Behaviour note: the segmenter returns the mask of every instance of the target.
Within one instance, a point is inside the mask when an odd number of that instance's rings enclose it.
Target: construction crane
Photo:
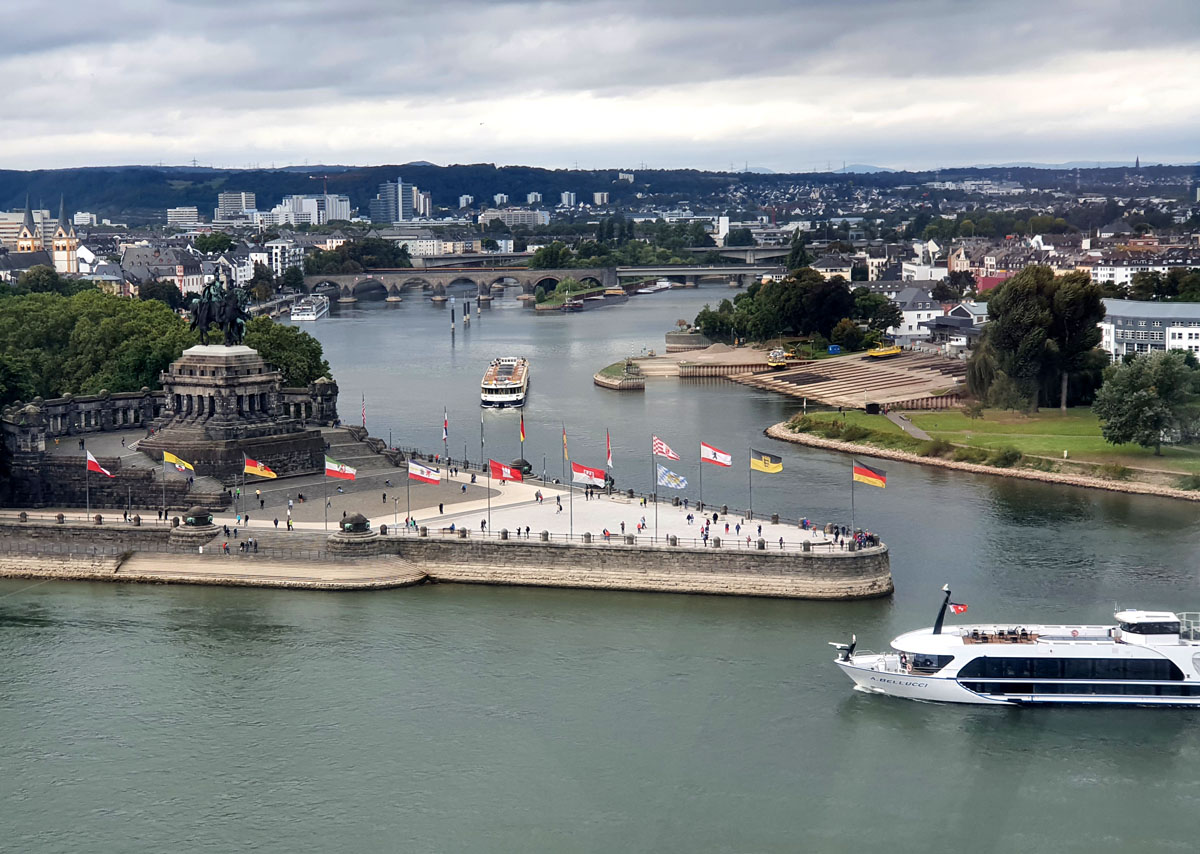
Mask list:
[[[323,194],[328,196],[327,189],[327,181],[330,176],[326,175],[316,176],[311,175],[307,177],[311,180],[323,180]]]

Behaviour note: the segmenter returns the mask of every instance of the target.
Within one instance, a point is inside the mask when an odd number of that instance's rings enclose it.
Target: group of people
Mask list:
[[[258,540],[252,537],[247,540],[238,542],[238,550],[242,553],[258,553]],[[230,549],[228,541],[222,543],[222,552],[226,555],[230,555]]]

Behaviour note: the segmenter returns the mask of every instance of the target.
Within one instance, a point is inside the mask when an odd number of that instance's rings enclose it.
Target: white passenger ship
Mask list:
[[[864,691],[921,700],[982,704],[1104,704],[1200,706],[1200,614],[1126,610],[1115,612],[1116,625],[978,625],[942,626],[951,592],[943,586],[945,597],[933,627],[915,630],[896,637],[887,653],[856,652],[856,638],[849,644],[832,644],[840,650],[835,663]]]
[[[315,321],[329,312],[329,299],[321,295],[314,295],[298,299],[291,309],[290,316],[293,321]]]
[[[493,360],[484,374],[481,385],[481,405],[487,407],[523,407],[527,397],[529,382],[529,367],[526,358],[506,357]]]

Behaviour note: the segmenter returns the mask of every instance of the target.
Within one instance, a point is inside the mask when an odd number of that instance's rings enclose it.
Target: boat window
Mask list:
[[[1106,680],[1182,681],[1185,677],[1177,665],[1166,659],[1118,659],[987,657],[983,656],[966,663],[959,672],[959,679],[1029,679]]]
[[[951,655],[937,655],[922,653],[902,652],[903,662],[910,672],[928,674],[936,673],[950,663],[955,658]]]
[[[1146,635],[1179,634],[1180,630],[1180,622],[1130,623],[1123,622],[1118,625],[1123,632]]]

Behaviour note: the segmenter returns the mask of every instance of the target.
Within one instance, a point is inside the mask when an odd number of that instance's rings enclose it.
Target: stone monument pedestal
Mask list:
[[[280,475],[315,473],[323,470],[324,445],[319,431],[306,429],[299,420],[289,416],[281,400],[282,376],[253,349],[244,345],[195,345],[184,352],[162,376],[166,407],[154,423],[151,435],[139,443],[139,449],[159,458],[167,451],[194,465],[196,474],[211,476],[228,483],[237,479],[243,471],[243,455],[261,462]]]
[[[329,554],[343,557],[354,558],[378,555],[386,551],[387,542],[378,532],[371,530],[369,521],[361,514],[355,513],[339,520],[339,531],[327,536],[327,547]]]

